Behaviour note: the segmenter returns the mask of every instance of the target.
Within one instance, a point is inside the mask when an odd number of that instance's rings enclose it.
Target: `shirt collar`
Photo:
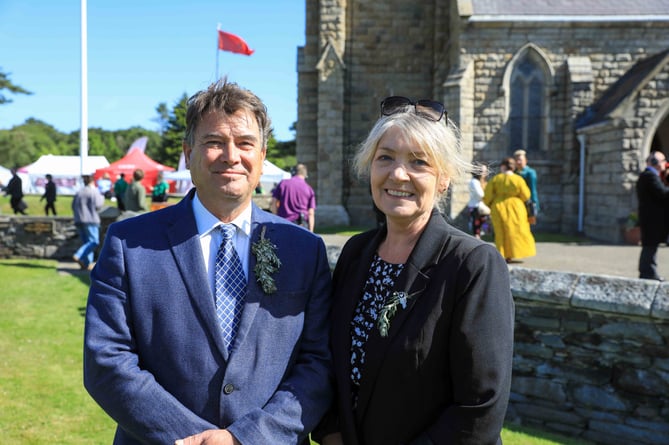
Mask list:
[[[199,235],[201,236],[210,234],[210,232],[223,223],[215,216],[210,211],[206,209],[199,199],[196,192],[192,202],[192,206],[196,222]],[[250,237],[251,231],[251,224],[252,206],[250,202],[237,218],[231,221],[237,228],[248,237]]]

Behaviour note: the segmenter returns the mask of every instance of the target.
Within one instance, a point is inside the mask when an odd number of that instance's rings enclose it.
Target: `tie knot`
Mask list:
[[[236,231],[236,229],[235,225],[231,224],[223,224],[219,226],[224,241],[227,241],[232,239]]]

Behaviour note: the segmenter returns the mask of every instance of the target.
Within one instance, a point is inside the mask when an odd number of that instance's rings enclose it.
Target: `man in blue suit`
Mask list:
[[[91,275],[84,339],[84,385],[93,398],[118,424],[114,444],[308,444],[308,436],[332,401],[331,358],[328,350],[330,275],[323,239],[294,224],[257,208],[251,199],[260,177],[271,127],[264,104],[253,93],[223,79],[189,98],[183,151],[195,188],[176,205],[111,224],[97,263]],[[223,336],[229,327],[218,304],[220,294],[230,291],[215,280],[222,262],[216,255],[223,238],[220,226],[232,227],[235,253],[227,264],[241,264],[243,289],[233,300],[241,304],[232,337]]]

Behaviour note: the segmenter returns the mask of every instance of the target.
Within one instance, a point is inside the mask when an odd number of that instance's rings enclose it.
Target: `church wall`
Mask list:
[[[495,163],[518,147],[509,147],[505,115],[506,103],[503,76],[509,62],[516,52],[528,43],[534,44],[546,54],[555,72],[555,93],[549,98],[551,110],[548,145],[544,151],[527,146],[529,164],[538,172],[538,187],[542,210],[538,228],[543,231],[576,232],[578,196],[578,151],[573,124],[575,116],[574,107],[580,112],[584,106],[581,96],[595,99],[640,59],[665,49],[669,44],[666,25],[649,22],[636,24],[616,24],[596,23],[577,25],[559,22],[542,23],[536,25],[517,22],[500,25],[478,23],[465,25],[459,42],[462,48],[461,64],[473,63],[475,68],[475,115],[474,158]],[[569,56],[586,56],[591,60],[593,80],[586,95],[570,87],[565,65]],[[596,235],[610,241],[620,241],[619,230],[615,221],[618,216],[614,206],[590,212],[600,218],[590,224],[612,227],[597,229]],[[623,139],[607,142],[613,152],[617,152],[617,159],[611,159],[610,169],[618,170],[622,169],[620,152]],[[606,184],[618,188],[622,176],[638,172],[634,163],[626,163],[625,172],[618,171],[616,178],[604,177],[616,182]],[[628,200],[629,196],[617,196]]]
[[[429,97],[444,101],[456,123],[472,129],[463,133],[466,150],[471,150],[474,160],[492,162],[493,173],[500,158],[511,154],[505,122],[506,104],[503,76],[510,60],[524,45],[531,43],[545,53],[555,76],[549,102],[551,111],[547,146],[542,150],[527,146],[530,165],[538,171],[542,212],[537,230],[572,233],[577,231],[578,213],[579,146],[573,126],[579,114],[640,59],[669,47],[667,24],[658,21],[569,23],[560,21],[499,23],[459,20],[454,14],[456,2],[345,0],[321,0],[307,3],[307,43],[300,69],[298,124],[298,156],[316,160],[309,175],[316,178],[323,170],[341,168],[344,173],[326,184],[341,189],[341,199],[354,225],[373,226],[374,222],[367,181],[356,178],[350,169],[353,154],[377,118],[379,102],[388,95],[403,95],[415,98]],[[609,148],[621,152],[624,143],[630,148],[610,161],[620,163],[615,178],[609,177],[620,190],[618,197],[630,202],[630,185],[637,177],[644,126],[658,103],[650,97],[642,108],[647,108],[634,132]],[[326,104],[318,99],[322,81],[312,72],[329,38],[341,53],[343,83],[341,97],[332,98],[342,106],[342,116],[328,115],[317,108]],[[589,212],[603,219],[596,234],[614,242],[619,240],[616,218],[619,212],[610,207],[607,214],[602,208]],[[587,82],[570,79],[569,57],[587,57],[592,74]],[[472,64],[472,86],[458,85],[455,90],[446,85],[450,75]],[[457,218],[466,199],[466,189],[455,183],[449,215]],[[341,138],[322,130],[331,126],[342,128]],[[333,150],[340,150],[341,157],[322,156]],[[458,120],[471,115],[469,122]],[[322,166],[325,158],[333,160]]]
[[[434,2],[409,2],[398,0],[380,2],[373,0],[350,2],[347,52],[344,58],[347,68],[345,100],[349,106],[345,125],[348,129],[345,142],[346,157],[349,165],[356,149],[363,140],[379,116],[379,105],[382,99],[391,95],[401,95],[413,98],[431,98],[433,94]],[[375,224],[367,181],[352,177],[350,188],[346,193],[345,205],[351,218],[351,223],[356,225],[371,226]]]
[[[317,181],[319,170],[316,161],[318,153],[318,136],[317,132],[318,124],[318,74],[316,68],[319,55],[319,40],[320,8],[307,7],[306,14],[305,46],[298,48],[297,66],[298,78],[298,118],[296,126],[296,153],[297,161],[307,164],[310,178],[309,182],[318,197],[318,186]]]

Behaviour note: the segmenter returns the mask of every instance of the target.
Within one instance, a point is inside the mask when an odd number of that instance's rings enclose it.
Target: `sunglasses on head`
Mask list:
[[[415,102],[408,98],[400,96],[392,96],[384,99],[381,103],[381,114],[384,116],[389,116],[398,113],[405,112],[408,106],[414,106],[415,113],[423,117],[432,121],[437,122],[447,115],[447,111],[442,103],[426,99],[422,99]]]

